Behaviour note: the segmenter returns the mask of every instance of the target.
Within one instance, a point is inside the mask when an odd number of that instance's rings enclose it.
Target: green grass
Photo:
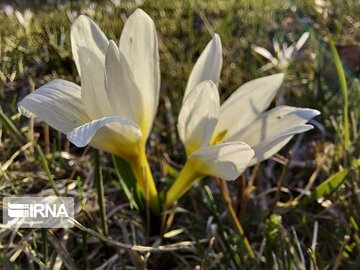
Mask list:
[[[311,35],[299,59],[290,66],[283,88],[286,104],[317,109],[323,113],[315,120],[316,129],[294,138],[275,158],[247,170],[241,178],[228,184],[234,208],[257,260],[250,258],[243,236],[239,234],[220,191],[212,179],[205,179],[192,189],[167,216],[159,217],[142,217],[134,206],[131,190],[125,189],[119,168],[127,165],[114,161],[110,155],[103,153],[97,159],[102,165],[95,168],[97,176],[102,174],[107,223],[105,225],[98,202],[91,148],[79,149],[69,143],[64,136],[35,119],[27,120],[18,113],[16,105],[25,95],[54,78],[62,78],[81,84],[70,51],[70,22],[66,13],[72,9],[80,14],[89,3],[82,1],[57,5],[27,3],[34,15],[29,27],[23,27],[14,16],[0,15],[0,197],[27,194],[58,194],[74,196],[79,210],[76,216],[77,223],[74,229],[16,230],[0,229],[0,269],[94,269],[103,265],[107,269],[179,269],[358,269],[360,262],[360,196],[360,135],[360,84],[356,73],[343,72],[335,53],[328,49],[321,40],[331,37],[336,44],[356,44],[360,39],[360,2],[331,0],[328,17],[324,17],[315,10],[313,1],[271,1],[267,0],[225,1],[157,1],[144,1],[140,7],[154,19],[159,39],[161,70],[161,90],[160,105],[148,144],[148,155],[159,190],[168,186],[176,173],[175,169],[185,163],[184,150],[176,134],[176,122],[188,76],[197,58],[214,33],[218,33],[222,40],[224,59],[220,88],[221,99],[225,100],[238,86],[252,79],[275,72],[260,73],[259,68],[266,62],[251,51],[254,44],[272,50],[272,38],[289,43],[296,41],[304,31],[310,31]],[[119,40],[124,18],[132,13],[138,5],[133,1],[121,1],[119,8],[109,1],[99,1],[91,16],[109,38]],[[159,222],[151,225],[159,229],[157,233],[148,233],[146,221],[150,218]],[[62,268],[51,268],[56,259],[62,263]]]

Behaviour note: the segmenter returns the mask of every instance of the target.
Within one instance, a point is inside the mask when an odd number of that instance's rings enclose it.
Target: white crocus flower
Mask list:
[[[184,133],[184,128],[183,120],[201,123],[202,127],[209,127],[204,137],[196,128],[191,129],[187,128],[186,132],[187,136],[179,136],[187,149],[190,141],[194,141],[193,134],[197,134],[198,139],[203,143],[198,148],[208,144],[212,145],[220,143],[241,141],[246,143],[255,150],[255,155],[250,164],[253,165],[270,157],[276,153],[296,134],[301,133],[312,128],[312,126],[305,123],[311,119],[320,114],[317,110],[287,106],[279,106],[266,112],[264,112],[270,105],[282,83],[284,78],[283,73],[262,77],[248,82],[236,89],[228,99],[220,106],[217,89],[214,83],[199,79],[190,81],[195,86],[192,90],[187,89],[183,101],[183,107],[179,115],[178,129],[180,134]],[[222,67],[220,58],[222,54],[221,45],[216,45],[216,52],[208,53],[205,49],[196,64],[190,76],[189,82],[191,78],[206,78],[216,83],[220,80],[220,72],[214,73],[209,72],[209,67],[200,63],[206,63],[214,70],[221,70]],[[211,104],[211,109],[217,117],[207,117],[207,120],[201,115],[197,113],[197,107],[206,106],[203,104]],[[214,125],[214,121],[216,124],[209,141],[209,133]],[[194,125],[198,130],[203,130],[203,128]],[[202,95],[197,94],[201,88]],[[213,39],[208,46],[216,41]],[[220,44],[220,39],[215,42]],[[197,149],[191,149],[192,152]],[[195,108],[192,104],[196,104]]]
[[[145,143],[149,135],[158,105],[160,85],[160,75],[157,37],[154,23],[148,15],[138,8],[126,21],[118,47],[113,41],[109,41],[104,34],[91,19],[83,15],[79,16],[73,24],[71,30],[71,38],[72,50],[77,69],[81,77],[81,87],[71,82],[63,80],[54,80],[41,87],[23,99],[19,104],[19,111],[28,116],[33,114],[39,117],[52,127],[66,134],[69,140],[79,147],[89,144],[94,147],[122,157],[130,163],[136,176],[141,190],[152,197],[156,197],[157,193],[145,155]]]
[[[230,142],[212,146],[208,146],[217,123],[220,111],[220,103],[218,91],[216,85],[211,81],[203,81],[193,88],[184,100],[179,116],[178,123],[178,128],[179,136],[185,147],[188,158],[177,179],[166,194],[166,207],[169,207],[188,190],[199,179],[206,176],[213,176],[228,180],[234,180],[244,171],[254,156],[254,152],[247,144],[240,142]]]
[[[185,147],[188,158],[187,162],[167,194],[167,203],[168,207],[188,190],[196,180],[206,175],[212,175],[228,180],[234,180],[248,167],[271,157],[290,141],[295,134],[301,133],[313,128],[305,123],[320,113],[316,110],[284,106],[280,106],[265,112],[282,83],[284,75],[280,73],[275,75],[263,77],[246,83],[240,87],[220,106],[218,90],[215,83],[219,82],[220,72],[222,65],[220,39],[216,35],[200,57],[191,73],[188,85],[194,86],[186,90],[178,120],[178,126],[179,136]],[[226,156],[226,165],[222,163],[224,153],[232,153]],[[230,169],[226,166],[232,166],[232,175],[223,173]],[[213,149],[225,149],[212,155]],[[192,174],[188,172],[190,167],[194,170]],[[207,48],[214,48],[212,52]]]
[[[262,47],[256,46],[254,48],[254,52],[258,53],[270,62],[262,67],[261,66],[261,71],[265,71],[272,68],[275,68],[282,72],[285,72],[292,60],[296,58],[297,54],[304,45],[309,37],[309,32],[304,32],[300,38],[297,42],[289,46],[284,42],[281,49],[279,42],[276,40],[273,41],[273,45],[274,49],[276,55],[274,56],[266,49]]]

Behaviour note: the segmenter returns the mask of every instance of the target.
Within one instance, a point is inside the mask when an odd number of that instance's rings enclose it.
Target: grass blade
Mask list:
[[[6,116],[1,107],[0,108],[0,121],[8,131],[9,133],[19,145],[22,145],[26,143],[25,139],[24,138],[21,133],[11,120],[10,118]]]
[[[330,194],[338,188],[343,182],[346,178],[350,171],[349,169],[346,169],[342,171],[332,175],[326,180],[322,183],[308,196],[303,199],[300,203],[300,205],[304,205],[312,202],[315,201],[320,198],[326,196]]]
[[[332,52],[334,61],[339,79],[340,83],[340,85],[343,95],[343,108],[344,120],[343,118],[344,124],[343,122],[344,128],[344,141],[345,149],[349,151],[350,143],[349,129],[348,106],[348,91],[345,73],[344,70],[342,63],[332,38],[328,36],[329,40],[330,48]]]
[[[141,196],[137,193],[136,186],[136,179],[130,166],[126,161],[121,158],[114,155],[112,155],[112,158],[116,171],[118,177],[121,185],[130,203],[137,209],[142,206],[140,198],[139,200],[139,196]]]
[[[42,164],[47,176],[48,176],[49,182],[56,196],[60,196],[60,194],[56,187],[54,180],[49,168],[47,160],[44,154],[39,145],[36,145],[36,148],[40,156],[40,161],[41,159]]]

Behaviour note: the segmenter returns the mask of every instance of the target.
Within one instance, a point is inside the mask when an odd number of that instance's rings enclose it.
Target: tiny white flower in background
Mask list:
[[[16,9],[15,14],[19,22],[23,27],[27,29],[30,26],[33,15],[33,14],[30,9],[27,9],[22,13]]]
[[[304,32],[297,42],[289,46],[285,42],[280,46],[279,42],[276,40],[273,41],[273,45],[275,53],[275,57],[266,49],[262,47],[255,46],[253,50],[265,58],[270,62],[259,69],[262,71],[265,71],[270,69],[275,68],[282,72],[285,72],[289,65],[296,57],[298,53],[304,45],[309,37],[309,32]]]
[[[144,152],[145,144],[150,132],[158,104],[160,85],[160,74],[157,37],[154,24],[150,17],[139,8],[128,18],[123,29],[119,46],[108,40],[104,34],[90,18],[83,15],[79,16],[73,24],[71,30],[71,42],[73,55],[77,69],[81,77],[81,87],[71,82],[64,80],[55,80],[46,84],[24,98],[19,104],[19,111],[28,117],[33,114],[39,117],[52,127],[66,134],[69,140],[79,147],[89,144],[96,148],[109,152],[124,158],[129,161]]]
[[[13,16],[14,12],[14,7],[10,5],[4,5],[3,10],[8,17],[9,17]]]

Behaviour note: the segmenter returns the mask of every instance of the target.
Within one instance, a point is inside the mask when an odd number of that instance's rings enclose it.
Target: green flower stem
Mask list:
[[[195,182],[204,176],[196,172],[193,167],[191,163],[192,162],[187,161],[185,165],[180,172],[178,176],[166,194],[165,205],[165,209],[169,208],[192,187]]]
[[[103,180],[100,162],[100,155],[98,150],[94,150],[95,180],[96,187],[98,195],[98,203],[99,205],[101,222],[103,235],[106,236],[108,235],[108,230],[106,214],[105,203],[104,189]]]
[[[149,204],[150,208],[156,213],[159,213],[158,194],[148,161],[146,157],[145,151],[141,155],[134,158],[129,161],[130,165],[135,176],[137,181],[137,186],[142,193],[145,199]]]

